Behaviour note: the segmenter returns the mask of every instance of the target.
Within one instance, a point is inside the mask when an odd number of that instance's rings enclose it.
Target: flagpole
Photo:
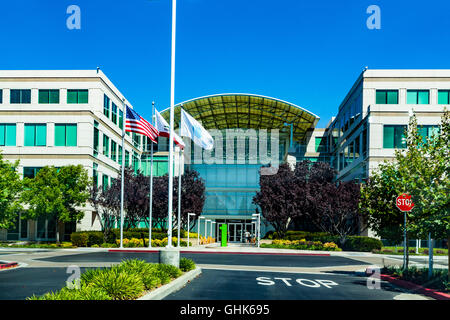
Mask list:
[[[150,185],[149,206],[149,248],[152,247],[152,242],[151,244],[152,238],[152,208],[153,188],[153,143],[151,140],[151,158],[150,179]],[[152,125],[155,125],[154,116],[155,103],[153,101],[152,103]]]
[[[123,123],[122,128],[123,126],[122,135],[122,159],[121,186],[121,194],[120,215],[120,248],[123,248],[123,231],[124,217],[123,213],[124,201],[124,178],[125,156],[125,143],[124,145],[125,138],[126,122],[126,118],[127,114],[126,109],[125,99],[123,97],[123,108],[124,112]]]
[[[180,247],[181,240],[180,240],[181,220],[181,175],[182,163],[181,165],[182,157],[182,153],[183,151],[180,147],[179,150],[179,163],[178,182],[178,243],[178,247]]]
[[[176,28],[176,0],[172,0],[172,37],[171,60],[171,86],[170,109],[170,122],[169,145],[169,161],[168,202],[168,242],[167,247],[169,248],[173,247],[172,244],[172,221],[173,199],[173,164],[174,147],[173,143],[174,133],[174,104],[175,82],[175,50]]]

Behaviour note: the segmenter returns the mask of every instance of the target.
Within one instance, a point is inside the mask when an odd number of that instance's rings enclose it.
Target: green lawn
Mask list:
[[[381,254],[398,255],[403,255],[403,252],[404,248],[400,247],[386,246],[381,249],[381,251],[377,250],[373,251],[373,253]],[[414,247],[409,247],[409,251],[410,255],[428,255],[428,248],[419,248],[419,254],[416,254],[416,248]],[[434,248],[433,251],[433,255],[440,256],[447,256],[448,254],[448,249],[444,249]],[[395,248],[397,248],[397,252],[396,253]]]

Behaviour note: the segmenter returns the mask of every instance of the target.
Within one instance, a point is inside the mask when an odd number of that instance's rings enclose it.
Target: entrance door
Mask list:
[[[239,223],[229,223],[228,226],[228,241],[231,242],[242,242],[243,236],[243,224]]]

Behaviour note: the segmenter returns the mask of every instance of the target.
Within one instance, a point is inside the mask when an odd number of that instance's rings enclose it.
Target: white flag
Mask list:
[[[166,121],[156,109],[155,111],[155,116],[156,114],[155,121],[155,126],[159,132],[159,135],[165,137],[169,138],[169,125]],[[184,149],[185,145],[180,137],[174,132],[174,134],[173,138],[176,145],[178,146],[182,149]]]
[[[214,141],[212,137],[204,127],[196,120],[181,108],[181,120],[180,129],[181,127],[180,135],[188,137],[196,144],[207,150],[211,150],[214,145]]]

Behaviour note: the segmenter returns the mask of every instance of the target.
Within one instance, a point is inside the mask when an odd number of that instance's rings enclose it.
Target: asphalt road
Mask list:
[[[390,300],[403,292],[386,283],[381,282],[381,289],[368,289],[367,284],[367,278],[355,276],[351,274],[316,274],[294,273],[265,272],[220,270],[203,270],[201,275],[186,286],[165,298],[165,300],[207,300],[211,299],[222,300],[339,300]]]
[[[192,259],[198,264],[211,265],[250,266],[257,266],[266,267],[266,271],[256,271],[251,268],[247,271],[241,270],[221,270],[203,269],[202,274],[180,290],[167,297],[167,299],[214,300],[256,300],[260,299],[305,300],[313,299],[326,300],[343,300],[358,299],[363,300],[386,299],[390,300],[402,293],[384,282],[379,289],[370,290],[367,286],[367,277],[359,277],[350,272],[319,273],[315,274],[307,273],[288,272],[276,268],[281,267],[312,268],[321,267],[344,267],[352,265],[363,265],[363,262],[345,257],[335,256],[310,256],[276,255],[193,253],[186,253],[181,255]],[[87,263],[93,266],[103,266],[108,263],[137,258],[152,262],[158,262],[158,253],[92,252],[67,255],[61,252],[47,258],[35,259],[49,263],[8,270],[0,272],[0,300],[22,300],[35,294],[41,295],[47,292],[61,289],[70,275],[67,271],[66,266]],[[61,262],[64,266],[53,267],[50,262]],[[217,266],[221,269],[227,267]]]
[[[41,295],[51,291],[59,290],[66,285],[66,281],[71,274],[66,273],[67,268],[20,268],[16,269],[11,269],[0,272],[0,300],[23,300],[34,295]],[[83,272],[84,268],[81,268],[81,272]]]
[[[182,253],[180,257],[185,257],[191,259],[197,264],[239,265],[254,266],[291,267],[302,267],[307,268],[312,267],[335,266],[362,265],[367,264],[363,262],[354,260],[346,257],[332,256],[306,256],[284,255],[266,255],[244,254],[190,253]],[[83,262],[119,262],[125,259],[142,259],[150,262],[157,263],[159,258],[158,253],[135,253],[113,252],[95,252],[93,253],[77,254],[52,257],[49,258],[37,259],[43,261],[72,263]]]

